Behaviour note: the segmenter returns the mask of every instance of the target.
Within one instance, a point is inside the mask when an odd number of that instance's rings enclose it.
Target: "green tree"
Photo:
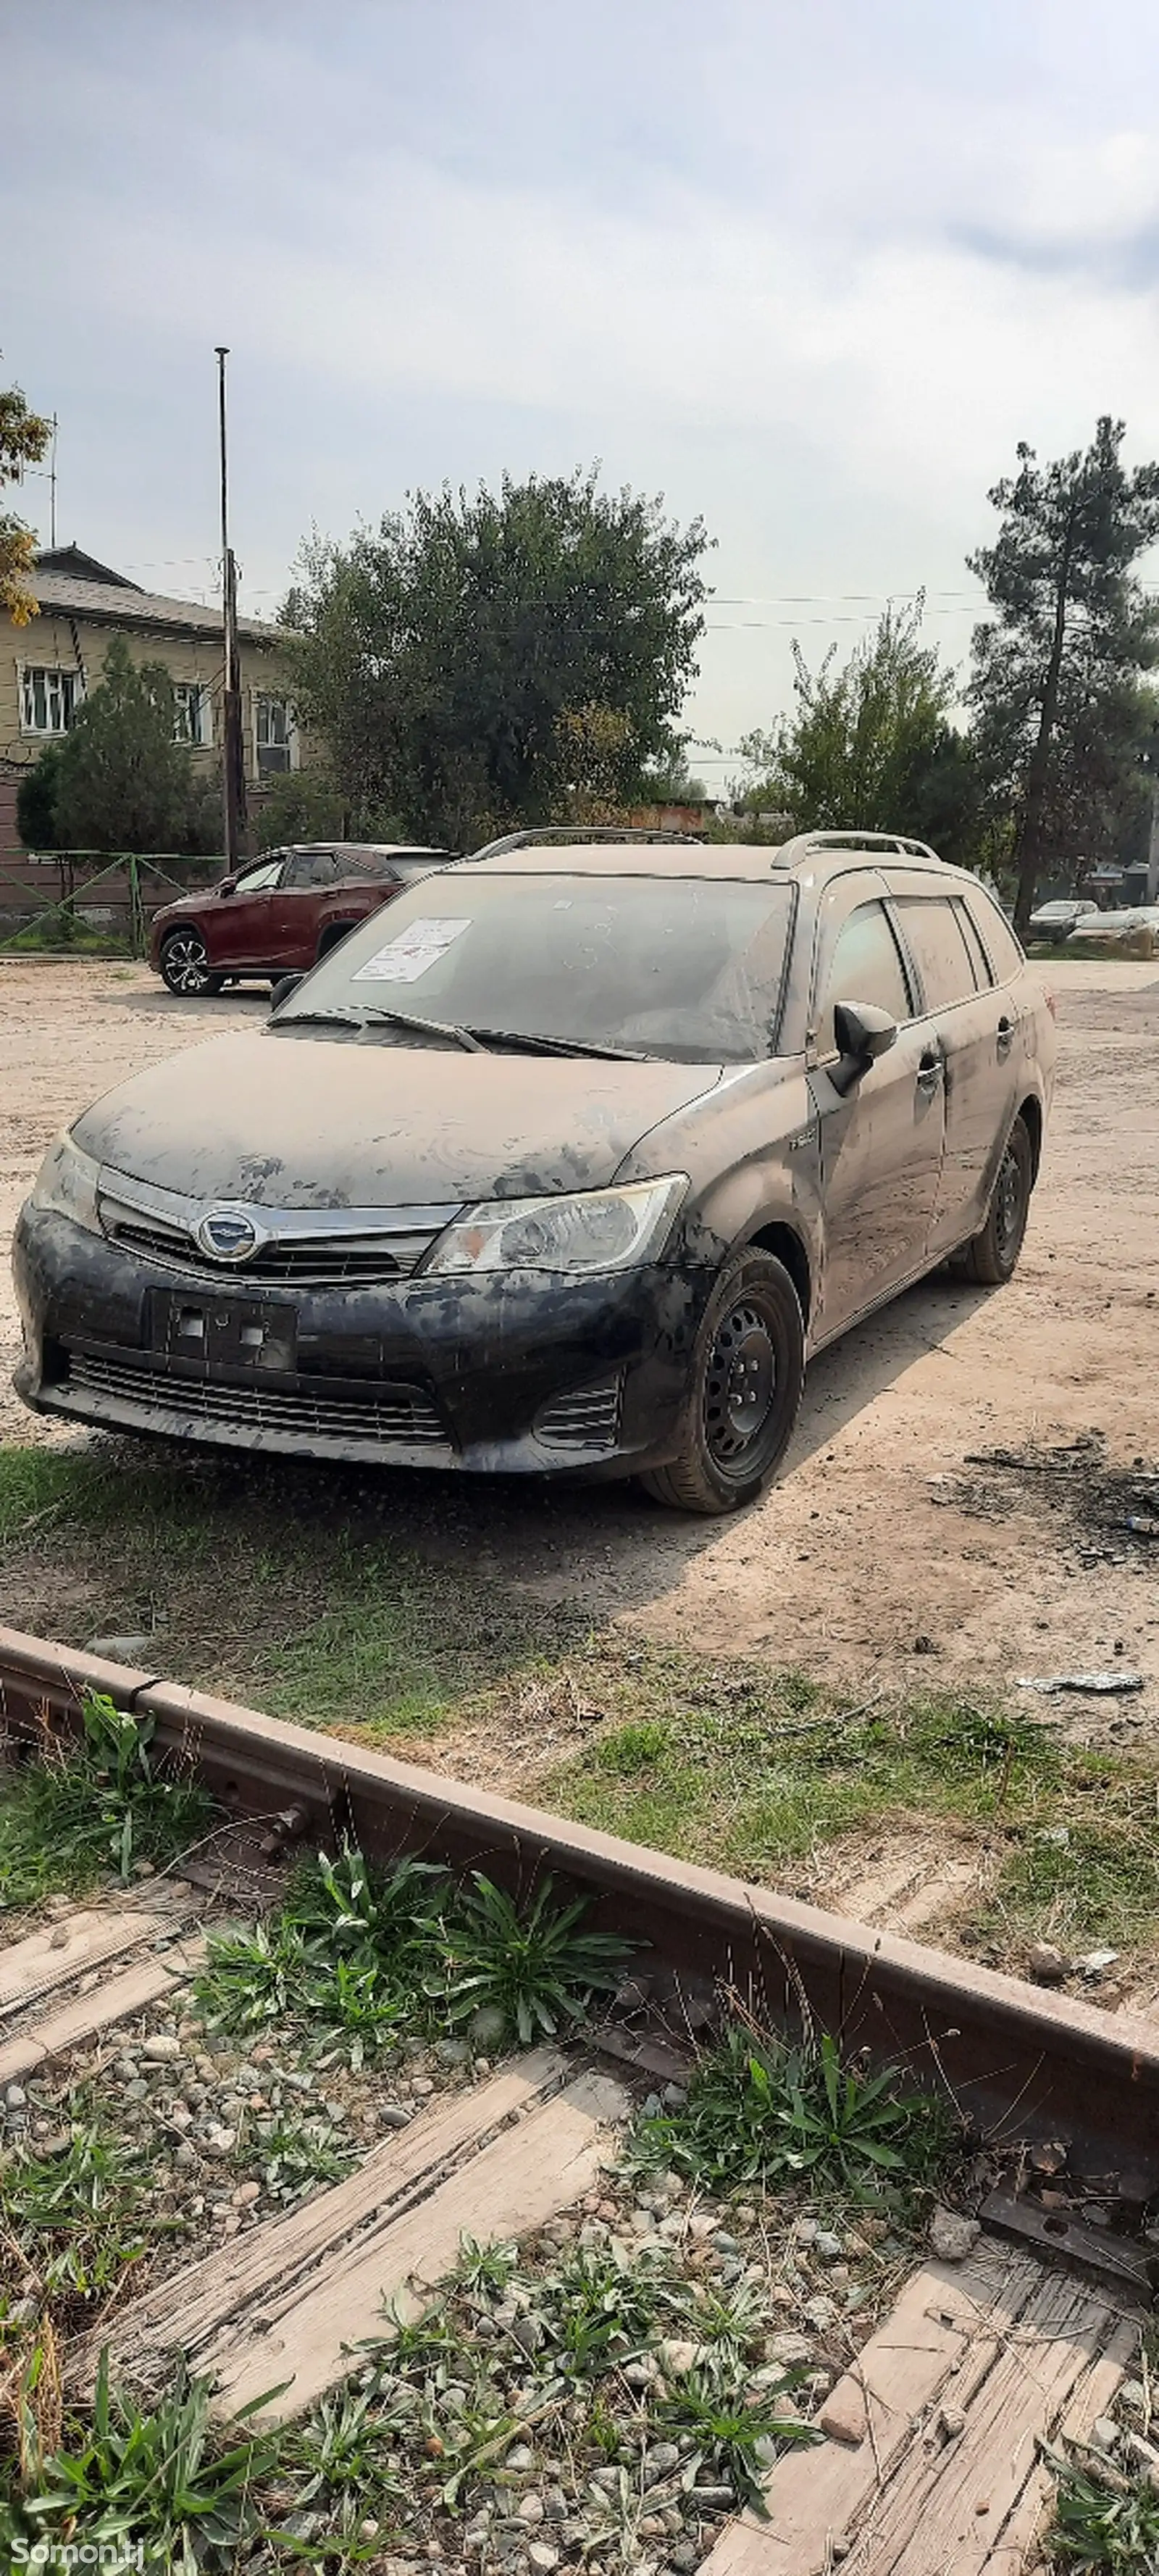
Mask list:
[[[763,773],[755,800],[785,810],[799,829],[851,827],[912,835],[930,841],[946,857],[961,861],[972,852],[979,828],[980,792],[970,749],[948,720],[956,683],[935,649],[921,643],[922,601],[911,608],[886,610],[873,633],[836,669],[832,647],[815,674],[794,643],[796,711],[772,733],[753,733],[740,744],[741,754]]]
[[[984,583],[994,616],[975,629],[970,694],[977,752],[995,797],[1013,810],[1017,825],[1016,927],[1025,930],[1043,868],[1060,869],[1081,850],[1091,857],[1107,852],[1141,790],[1134,763],[1153,714],[1140,681],[1159,656],[1159,605],[1146,598],[1133,568],[1159,534],[1159,463],[1125,472],[1120,457],[1125,425],[1103,416],[1090,447],[1040,467],[1033,449],[1020,442],[1017,474],[998,483],[988,497],[1003,519],[996,541],[968,558],[969,567]]]
[[[344,800],[399,813],[422,838],[464,848],[504,829],[543,822],[574,809],[576,796],[616,800],[633,791],[643,766],[672,758],[679,744],[672,730],[691,674],[706,590],[698,568],[707,540],[699,520],[684,530],[666,520],[659,501],[597,492],[595,469],[563,478],[503,479],[500,491],[420,493],[344,547],[315,537],[302,552],[300,581],[282,611],[294,639],[296,691],[306,719],[327,743],[332,774]]]
[[[22,391],[14,386],[0,392],[0,486],[20,482],[25,468],[38,466],[46,452],[52,435],[52,423],[30,411]],[[35,533],[17,516],[0,511],[0,605],[7,610],[15,626],[25,626],[38,611],[31,580],[35,548]]]
[[[166,851],[183,846],[192,800],[192,768],[188,749],[174,740],[174,693],[170,676],[163,663],[134,664],[123,636],[114,638],[105,657],[103,680],[79,706],[60,753],[56,802],[58,847],[99,851]]]
[[[61,753],[60,746],[49,744],[42,751],[35,763],[25,770],[17,789],[16,812],[19,833],[26,849],[42,852],[54,851],[59,845],[57,834],[57,802]]]

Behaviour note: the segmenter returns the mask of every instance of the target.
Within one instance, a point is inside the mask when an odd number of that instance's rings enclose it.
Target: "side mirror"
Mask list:
[[[226,877],[217,887],[218,898],[224,898],[234,893],[236,880],[232,877]]]
[[[283,975],[275,981],[272,987],[270,999],[271,1011],[276,1011],[280,1006],[298,987],[304,979],[303,972],[294,972]]]
[[[847,1095],[875,1061],[896,1044],[899,1024],[888,1013],[872,1005],[850,1002],[837,1004],[834,1015],[835,1034],[840,1053],[839,1063],[830,1070],[830,1079],[839,1096]]]

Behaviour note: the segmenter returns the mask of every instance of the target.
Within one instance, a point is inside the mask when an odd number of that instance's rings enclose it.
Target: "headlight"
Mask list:
[[[97,1207],[98,1163],[81,1150],[67,1131],[63,1131],[50,1148],[40,1168],[32,1194],[31,1205],[63,1215],[85,1230],[101,1232]]]
[[[458,1273],[515,1269],[560,1274],[605,1274],[640,1265],[659,1248],[689,1187],[686,1176],[677,1174],[605,1191],[483,1203],[467,1211],[443,1233],[427,1265],[427,1272]]]

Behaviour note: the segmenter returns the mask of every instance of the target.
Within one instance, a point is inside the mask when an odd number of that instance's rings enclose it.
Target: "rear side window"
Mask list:
[[[328,851],[298,853],[288,864],[286,883],[297,888],[323,888],[340,881],[344,872],[335,853]]]
[[[1020,972],[1025,963],[1024,952],[997,904],[981,884],[971,888],[963,900],[979,935],[997,982],[1007,982]]]
[[[838,936],[826,979],[817,1032],[818,1051],[822,1057],[836,1050],[834,1011],[838,1003],[865,1003],[884,1010],[901,1024],[911,1017],[911,1002],[900,954],[887,916],[880,900],[861,905],[849,915]]]
[[[976,987],[974,967],[953,903],[948,898],[895,897],[895,908],[904,937],[918,968],[927,1012],[934,1012],[973,997]]]

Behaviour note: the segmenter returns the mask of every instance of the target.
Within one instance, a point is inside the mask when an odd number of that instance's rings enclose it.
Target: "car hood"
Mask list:
[[[154,1066],[101,1098],[74,1125],[75,1140],[97,1161],[138,1180],[205,1199],[230,1199],[283,1208],[413,1206],[603,1186],[647,1133],[720,1082],[721,1067],[472,1053],[351,1040],[254,1034],[218,1039]]]

